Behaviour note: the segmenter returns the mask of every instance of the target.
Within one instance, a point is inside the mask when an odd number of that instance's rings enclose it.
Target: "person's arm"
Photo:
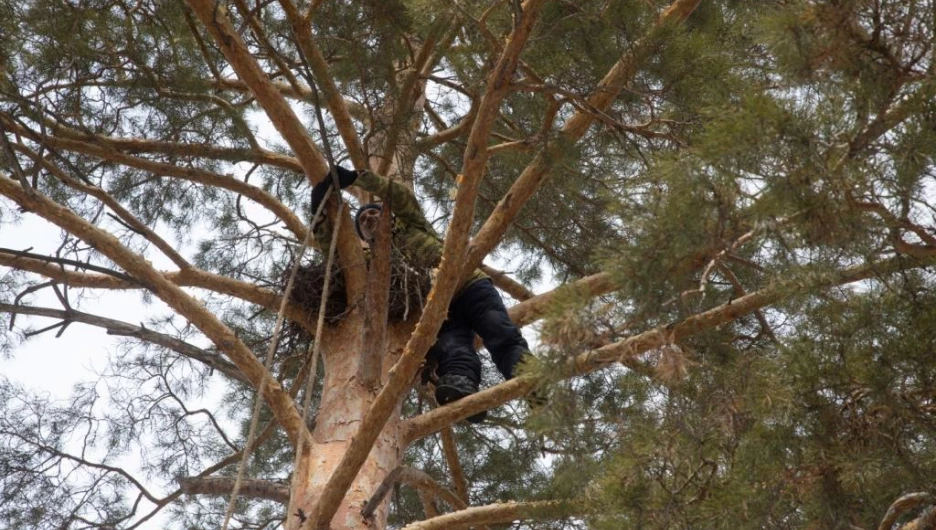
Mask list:
[[[346,169],[340,166],[336,166],[340,188],[343,189],[351,185],[355,185],[381,198],[385,203],[389,203],[393,214],[405,223],[431,234],[436,233],[426,218],[419,203],[414,194],[409,188],[398,182],[380,176],[368,170],[360,171],[354,171]],[[329,192],[333,179],[330,174],[312,189],[312,207],[315,212]]]
[[[311,201],[311,207],[313,214],[318,211],[319,207],[328,194],[334,180],[330,171],[320,182],[313,187]],[[336,166],[335,168],[338,178],[339,189],[343,189],[354,183],[360,174],[356,171],[348,170],[340,166]]]
[[[333,226],[324,209],[322,213],[313,220],[313,233],[321,249],[327,251],[330,244]],[[333,181],[333,177],[330,172],[317,184],[313,187],[311,201],[311,208],[313,215],[318,211],[323,201],[328,197]],[[358,176],[356,171],[348,170],[340,166],[335,167],[338,178],[339,189],[343,189],[355,182]]]

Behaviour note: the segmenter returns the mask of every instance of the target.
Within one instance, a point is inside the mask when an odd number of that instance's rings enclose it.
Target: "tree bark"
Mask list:
[[[366,413],[379,391],[358,377],[358,363],[368,357],[361,354],[363,317],[351,317],[323,334],[322,352],[325,369],[325,379],[315,427],[310,440],[302,444],[299,459],[294,473],[286,529],[293,530],[300,528],[310,515],[312,507],[324,492],[328,480],[337,468],[359,428]],[[357,530],[386,527],[387,503],[383,502],[376,510],[371,521],[366,521],[361,514],[361,510],[387,476],[401,464],[403,450],[399,405],[378,436],[371,451],[340,504],[331,524],[333,530]],[[388,327],[388,354],[383,357],[381,380],[385,382],[390,368],[398,357],[413,326],[404,324]]]

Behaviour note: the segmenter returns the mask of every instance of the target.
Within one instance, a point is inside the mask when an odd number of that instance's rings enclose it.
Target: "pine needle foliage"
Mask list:
[[[261,437],[244,462],[250,483],[236,501],[231,529],[296,529],[303,525],[281,500],[292,488],[318,503],[328,476],[293,482],[296,427],[286,421],[309,391],[313,443],[350,444],[368,433],[356,432],[412,333],[440,271],[421,272],[415,289],[391,266],[390,290],[417,297],[392,300],[386,352],[349,351],[364,342],[364,312],[373,298],[354,282],[376,282],[373,262],[348,263],[357,241],[341,247],[324,336],[313,336],[325,273],[324,248],[297,254],[310,222],[311,167],[325,160],[379,169],[412,189],[434,228],[470,231],[466,262],[489,235],[498,241],[486,255],[537,297],[495,276],[498,286],[516,296],[512,313],[528,330],[536,359],[519,371],[548,402],[532,409],[522,399],[493,398],[486,422],[425,426],[455,407],[436,412],[431,389],[414,374],[392,413],[393,461],[451,494],[431,496],[423,484],[395,483],[375,520],[363,521],[357,504],[331,523],[336,530],[400,528],[471,506],[502,514],[464,524],[519,529],[876,528],[895,501],[914,491],[936,495],[936,268],[936,86],[934,6],[930,0],[757,0],[542,2],[515,69],[498,79],[498,66],[536,1],[219,2],[209,25],[198,19],[200,1],[104,0],[0,0],[0,230],[19,245],[25,221],[40,218],[54,226],[48,239],[0,250],[0,356],[15,357],[32,341],[62,349],[76,325],[88,325],[120,338],[93,362],[99,372],[60,401],[0,376],[0,529],[207,529],[221,526],[258,387],[248,368],[277,342],[269,375],[289,408],[268,399],[260,414]],[[142,322],[122,322],[102,299],[112,290],[132,291],[149,316]],[[379,360],[383,378],[365,385],[360,371],[336,385],[327,375],[350,357]],[[273,333],[286,276],[297,259],[306,264],[288,310],[285,335]],[[932,502],[896,514],[897,525],[919,524]],[[484,352],[484,389],[503,382]],[[373,490],[393,469],[365,465]],[[462,198],[478,176],[476,204],[456,204]],[[481,174],[470,174],[481,144],[486,146]],[[475,218],[461,225],[453,213],[472,206]],[[262,71],[262,86],[234,58]],[[224,19],[239,37],[215,36]],[[490,133],[473,145],[471,131],[487,125]],[[372,197],[344,194],[353,207]],[[285,133],[281,121],[301,125]]]

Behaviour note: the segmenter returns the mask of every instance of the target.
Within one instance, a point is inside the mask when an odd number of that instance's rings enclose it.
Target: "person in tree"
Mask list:
[[[490,278],[476,268],[457,289],[449,306],[447,318],[426,358],[436,363],[437,382],[435,396],[440,406],[478,392],[481,375],[481,362],[474,345],[474,334],[480,336],[494,363],[505,379],[514,378],[519,363],[532,355],[519,329],[511,320],[501,297]],[[443,241],[426,218],[413,192],[406,186],[368,171],[354,171],[338,166],[336,170],[339,186],[343,189],[353,184],[381,198],[392,210],[392,245],[403,257],[409,266],[431,268],[437,266],[442,256]],[[369,243],[375,237],[382,209],[382,204],[367,204],[360,208],[355,218],[355,227],[362,240]],[[331,174],[313,188],[311,209],[316,212],[332,186]],[[315,234],[322,240],[330,236],[325,218],[319,218],[314,221]],[[467,419],[475,423],[482,421],[487,413],[481,413]]]

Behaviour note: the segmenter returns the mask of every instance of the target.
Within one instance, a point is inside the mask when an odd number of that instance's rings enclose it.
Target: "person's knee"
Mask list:
[[[481,362],[479,356],[472,348],[459,347],[446,352],[444,359],[440,360],[437,367],[436,372],[439,376],[449,373],[455,373],[467,376],[477,383],[480,381],[481,367]]]
[[[482,322],[477,331],[482,338],[487,348],[497,350],[519,345],[526,347],[526,342],[517,326],[512,321],[507,313],[496,309],[486,311]]]

